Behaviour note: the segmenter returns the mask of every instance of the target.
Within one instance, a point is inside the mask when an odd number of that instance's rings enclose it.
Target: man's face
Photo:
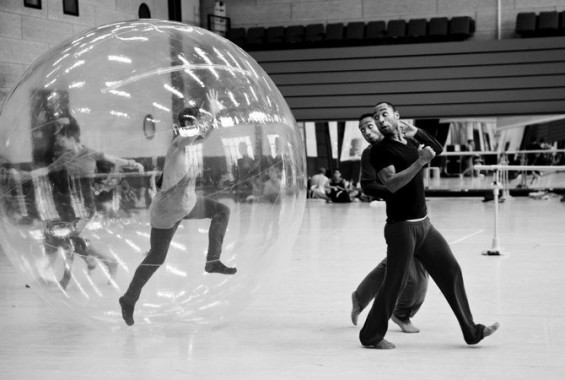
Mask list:
[[[376,124],[374,117],[366,117],[360,120],[359,129],[362,135],[367,142],[372,145],[382,139],[382,135],[379,131]]]
[[[195,117],[190,116],[190,119],[183,119],[182,122],[178,128],[178,132],[180,136],[187,137],[192,137],[201,134],[201,128],[198,119],[194,118]]]
[[[61,98],[60,94],[56,92],[52,92],[47,98],[47,106],[53,109],[57,108],[60,104]]]
[[[373,115],[379,130],[383,136],[395,135],[400,131],[399,116],[398,112],[395,112],[389,105],[384,103],[380,103],[375,106],[373,110]]]
[[[62,134],[59,134],[55,135],[55,143],[56,147],[61,148],[65,150],[69,150],[72,149],[73,145],[72,143],[72,139]]]
[[[72,150],[76,151],[78,148],[78,143],[80,139],[80,135],[68,136],[63,132],[63,128],[69,125],[69,120],[66,118],[63,119],[59,119],[58,126],[59,132],[55,134],[55,145],[59,148],[66,150]]]

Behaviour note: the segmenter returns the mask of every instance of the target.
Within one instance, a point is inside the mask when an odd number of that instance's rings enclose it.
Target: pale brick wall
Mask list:
[[[168,1],[164,0],[79,0],[79,16],[64,15],[61,0],[42,0],[42,10],[24,7],[24,0],[0,0],[0,105],[11,90],[18,82],[19,78],[34,61],[51,48],[68,39],[77,33],[90,28],[112,22],[137,19],[139,6],[144,3],[150,8],[152,18],[161,19],[168,19]],[[199,25],[199,0],[182,0],[182,16],[183,22],[193,25]]]
[[[496,39],[498,25],[497,0],[230,0],[225,0],[227,15],[231,20],[232,27],[304,25],[321,22],[320,23],[383,20],[420,18],[466,16],[472,16],[476,22],[476,32],[473,39]],[[513,38],[516,16],[518,12],[532,11],[538,13],[542,11],[554,10],[561,11],[565,10],[565,0],[501,0],[501,38]],[[214,0],[201,0],[202,20],[213,11]]]

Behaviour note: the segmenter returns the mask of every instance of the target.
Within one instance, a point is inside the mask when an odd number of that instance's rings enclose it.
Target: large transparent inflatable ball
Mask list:
[[[303,216],[306,194],[305,156],[301,134],[286,102],[268,75],[248,54],[224,38],[199,28],[169,21],[141,20],[111,24],[91,29],[54,48],[33,64],[4,102],[0,115],[1,196],[0,209],[0,242],[10,261],[25,275],[25,282],[64,314],[113,329],[169,326],[196,329],[220,324],[244,308],[290,254]],[[119,302],[122,295],[127,305],[134,305],[134,327],[126,327]]]

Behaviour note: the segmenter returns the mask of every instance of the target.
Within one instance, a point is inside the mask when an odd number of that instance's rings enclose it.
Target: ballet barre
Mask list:
[[[494,235],[491,248],[483,252],[483,255],[494,256],[498,256],[503,254],[499,243],[498,230],[498,220],[499,213],[498,209],[499,201],[499,189],[504,190],[504,184],[500,179],[500,172],[517,171],[565,171],[565,166],[558,165],[554,166],[544,165],[533,165],[529,166],[525,165],[474,165],[475,170],[494,171],[493,196],[494,194]]]
[[[497,171],[495,170],[510,171],[565,171],[565,166],[559,165],[481,165],[477,164],[479,165],[474,165],[474,168],[478,170],[492,170]]]
[[[506,155],[539,154],[550,154],[565,153],[565,149],[538,149],[536,150],[529,150],[495,151],[443,151],[440,156],[481,156],[494,155],[499,156]]]

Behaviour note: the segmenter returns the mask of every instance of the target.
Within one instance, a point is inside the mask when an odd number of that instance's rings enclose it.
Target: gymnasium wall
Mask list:
[[[224,0],[227,15],[231,20],[232,27],[275,26],[301,25],[321,23],[365,21],[403,19],[410,19],[439,17],[470,16],[476,21],[476,31],[473,38],[480,40],[490,40],[498,38],[498,0],[240,0],[234,1]],[[519,12],[532,12],[565,10],[565,0],[500,0],[500,31],[502,39],[513,38],[516,16]],[[201,0],[201,22],[205,27],[207,14],[213,12],[215,0]]]
[[[27,68],[39,57],[51,48],[84,30],[97,26],[113,22],[137,19],[139,6],[144,3],[149,7],[152,18],[163,19],[168,19],[168,1],[164,0],[78,0],[79,16],[63,14],[62,0],[42,0],[42,9],[24,7],[24,0],[0,0],[0,105]],[[198,25],[199,16],[199,0],[182,0],[182,21],[193,25]]]

